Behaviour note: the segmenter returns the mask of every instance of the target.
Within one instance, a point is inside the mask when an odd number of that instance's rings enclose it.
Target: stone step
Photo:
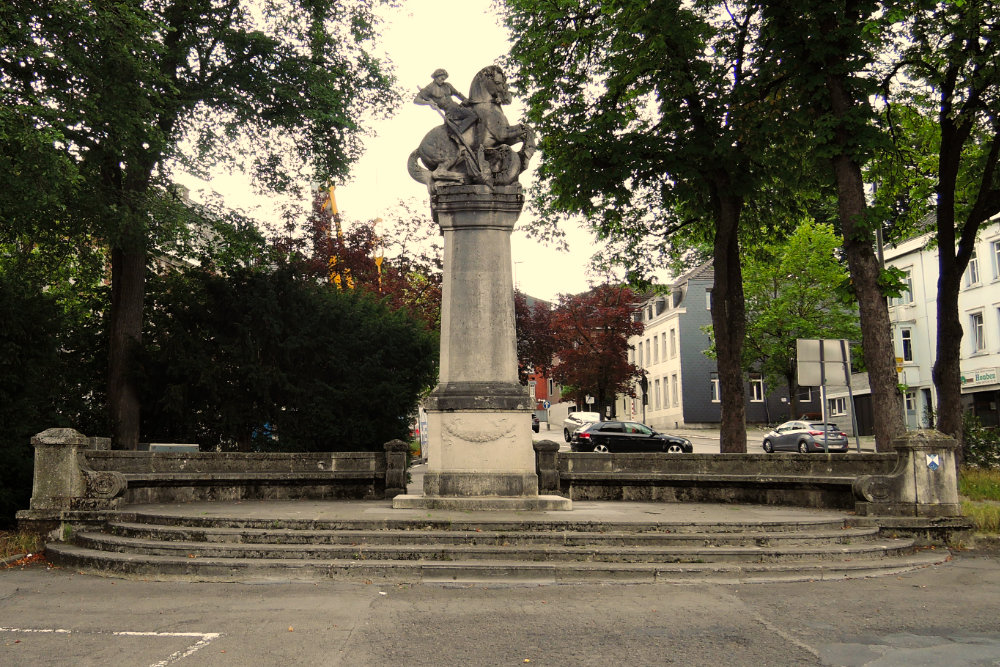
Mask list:
[[[654,533],[700,533],[783,532],[798,530],[843,529],[844,519],[835,518],[797,521],[741,521],[711,522],[682,521],[676,522],[658,520],[642,521],[576,521],[569,519],[553,519],[526,514],[515,519],[487,519],[471,518],[466,520],[419,518],[383,519],[259,519],[243,517],[208,517],[151,513],[120,512],[115,515],[114,521],[172,526],[261,529],[318,530],[409,530],[416,531],[439,530],[480,532],[491,531],[519,532],[524,531],[558,531]]]
[[[434,562],[407,560],[402,561],[285,559],[184,557],[99,551],[68,543],[50,543],[46,552],[50,560],[57,565],[94,571],[113,576],[125,576],[167,580],[248,582],[341,580],[464,585],[477,583],[503,585],[561,583],[696,583],[706,581],[718,583],[754,583],[813,580],[839,580],[901,573],[943,562],[950,557],[946,550],[925,550],[894,558],[849,560],[804,560],[791,563],[654,563],[468,561]]]
[[[434,529],[412,530],[338,530],[165,526],[145,523],[113,522],[108,525],[107,532],[123,537],[165,541],[224,543],[289,544],[401,545],[417,542],[424,544],[458,544],[506,546],[520,544],[579,546],[660,546],[675,545],[698,546],[761,546],[785,544],[855,544],[877,539],[879,532],[877,527],[855,528],[838,527],[803,530],[727,532],[714,531],[689,533],[612,531],[602,532],[560,530],[556,531],[524,530],[511,531],[481,530],[444,530]]]
[[[93,549],[135,554],[238,559],[242,558],[320,560],[336,559],[359,560],[419,560],[442,561],[468,560],[547,561],[594,561],[627,563],[714,562],[786,562],[811,559],[820,560],[882,558],[909,553],[914,545],[910,539],[882,539],[853,544],[721,546],[581,546],[520,544],[502,545],[460,544],[294,544],[150,540],[100,533],[85,533],[74,536],[78,545]]]

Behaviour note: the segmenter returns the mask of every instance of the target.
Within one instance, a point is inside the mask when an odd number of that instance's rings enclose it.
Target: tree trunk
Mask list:
[[[885,298],[879,286],[881,268],[874,252],[874,235],[865,218],[866,204],[863,179],[859,163],[850,152],[851,139],[846,120],[855,105],[868,103],[850,99],[842,76],[828,75],[825,80],[834,117],[845,124],[835,130],[835,142],[843,151],[833,156],[832,163],[838,197],[838,211],[844,242],[844,250],[859,307],[863,354],[868,372],[872,401],[877,451],[891,451],[892,441],[905,431],[902,402],[899,394],[891,327]]]
[[[121,248],[113,248],[111,253],[112,273],[112,287],[110,317],[108,397],[112,432],[112,444],[115,449],[136,449],[139,441],[140,423],[140,404],[134,376],[135,357],[141,342],[145,280],[145,252],[143,248],[126,250]]]
[[[946,259],[946,252],[942,247],[939,251],[939,271],[937,309],[938,326],[936,358],[932,373],[938,400],[936,429],[961,441],[962,435],[961,381],[960,376],[961,341],[964,333],[958,310],[958,295],[962,272],[958,270],[953,255]]]
[[[839,216],[844,238],[844,248],[859,307],[863,351],[871,391],[877,451],[891,451],[891,442],[905,431],[895,363],[895,355],[887,305],[878,283],[880,267],[872,246],[872,234],[863,228],[866,205],[860,166],[846,154],[833,157],[833,165],[838,191]]]
[[[798,402],[798,388],[796,371],[786,374],[786,383],[789,393],[789,414],[788,419],[792,420],[796,419],[800,416]]]
[[[742,369],[742,354],[746,323],[738,229],[742,200],[736,197],[716,195],[716,231],[714,243],[714,284],[711,297],[711,311],[716,347],[721,399],[720,449],[721,453],[746,453],[745,394]]]

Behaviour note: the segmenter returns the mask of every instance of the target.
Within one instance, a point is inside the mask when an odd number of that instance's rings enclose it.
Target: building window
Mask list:
[[[648,365],[652,365],[653,361],[651,353],[651,344],[649,339],[646,339],[645,344],[645,357]]]
[[[829,411],[831,416],[843,416],[847,414],[847,403],[846,398],[842,397],[829,399]]]
[[[980,279],[977,254],[975,249],[973,249],[966,272],[966,286],[974,286],[980,284]]]
[[[991,252],[993,268],[993,279],[1000,279],[1000,241],[993,241],[991,244]]]
[[[644,368],[643,359],[643,351],[642,342],[640,341],[637,347],[637,364],[640,368]]]
[[[752,375],[750,378],[751,402],[764,402],[764,393],[763,378],[759,375]]]
[[[908,412],[916,412],[916,392],[911,391],[907,391],[904,395],[905,409]]]
[[[663,389],[664,393],[663,400],[663,404],[664,408],[669,407],[670,403],[667,377],[663,377]]]
[[[710,381],[711,393],[711,402],[717,403],[721,401],[720,385],[719,382],[718,373],[712,373]]]
[[[671,377],[671,389],[672,405],[676,407],[679,405],[678,384],[678,377],[675,373]]]
[[[653,362],[658,364],[659,360],[659,336],[655,335],[652,340],[653,352]]]
[[[660,380],[658,379],[654,381],[654,409],[659,410],[661,407],[661,387]]]
[[[801,403],[808,403],[812,402],[811,387],[798,387],[798,401]]]
[[[675,358],[677,354],[676,339],[676,330],[671,328],[669,332],[670,340],[670,358]]]
[[[554,388],[554,381],[551,379],[547,379],[547,390],[548,388],[547,396],[550,397],[554,396],[555,393]]]
[[[712,304],[712,294],[711,290],[706,290],[706,308],[707,310],[711,310]]]
[[[668,358],[667,343],[667,336],[665,332],[661,337],[662,345],[662,358],[665,362]]]
[[[973,344],[973,353],[982,352],[986,347],[984,321],[982,312],[977,312],[970,315],[971,340]]]
[[[912,336],[912,331],[909,327],[900,329],[902,359],[905,362],[913,362]]]
[[[909,304],[913,302],[912,289],[912,277],[909,270],[905,270],[902,278],[901,279],[902,286],[900,289],[900,295],[896,297],[891,297],[889,303],[890,306],[896,306]]]

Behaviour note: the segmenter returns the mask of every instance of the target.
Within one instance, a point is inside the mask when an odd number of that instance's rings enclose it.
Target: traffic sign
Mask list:
[[[550,406],[550,402],[546,400],[546,401],[543,402],[543,409],[548,409],[552,406]]]

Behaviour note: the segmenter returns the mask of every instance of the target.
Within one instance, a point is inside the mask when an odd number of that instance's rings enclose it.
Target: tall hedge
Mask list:
[[[426,326],[364,292],[336,289],[283,269],[264,272],[246,269],[223,276],[199,270],[152,278],[141,368],[144,441],[196,442],[206,449],[313,451],[378,451],[387,440],[407,437],[410,418],[423,391],[435,383],[437,368],[437,338]]]

